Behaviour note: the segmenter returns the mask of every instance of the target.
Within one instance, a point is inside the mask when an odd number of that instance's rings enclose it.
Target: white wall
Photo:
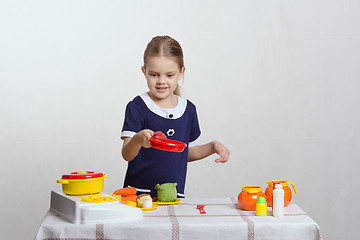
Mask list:
[[[109,193],[121,187],[126,167],[119,153],[122,143],[119,138],[126,104],[136,95],[146,91],[146,84],[140,70],[144,48],[153,36],[167,34],[177,39],[184,49],[186,69],[184,85],[185,95],[197,105],[204,140],[218,139],[227,145],[232,152],[229,164],[218,165],[213,162],[214,157],[190,164],[187,185],[187,197],[236,197],[244,185],[259,185],[265,188],[267,180],[282,179],[293,181],[300,193],[293,198],[319,225],[325,239],[356,239],[357,233],[355,227],[360,211],[358,200],[358,162],[360,155],[360,93],[360,4],[357,0],[265,1],[19,1],[2,0],[0,4],[0,168],[1,191],[1,239],[33,239],[40,223],[49,206],[50,190],[61,190],[61,186],[55,181],[69,171],[93,169],[107,174],[104,192]]]

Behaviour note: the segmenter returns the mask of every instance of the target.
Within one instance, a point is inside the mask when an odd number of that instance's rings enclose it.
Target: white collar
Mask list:
[[[185,98],[177,96],[178,100],[178,105],[174,108],[162,108],[155,104],[148,94],[146,93],[140,95],[140,96],[148,108],[154,113],[164,118],[171,119],[177,119],[181,117],[184,113],[186,109],[187,105],[187,101]]]

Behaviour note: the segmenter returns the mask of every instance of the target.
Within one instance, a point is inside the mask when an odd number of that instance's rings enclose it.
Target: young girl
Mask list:
[[[199,145],[200,130],[195,105],[184,98],[180,97],[178,82],[183,76],[185,70],[182,49],[177,41],[168,36],[157,36],[150,41],[144,53],[144,64],[141,68],[146,79],[149,90],[148,92],[134,98],[126,107],[125,118],[121,138],[123,139],[122,156],[129,163],[123,187],[135,187],[139,194],[147,193],[154,197],[158,194],[154,185],[165,183],[177,183],[178,197],[184,197],[185,180],[188,162],[199,160],[216,153],[221,156],[215,162],[227,163],[230,154],[228,149],[217,140],[203,145]],[[168,139],[184,142],[188,145],[183,152],[168,152],[151,148],[149,140],[157,130],[164,133]]]

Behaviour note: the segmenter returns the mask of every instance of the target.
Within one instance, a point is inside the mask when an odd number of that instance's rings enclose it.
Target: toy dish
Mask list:
[[[158,208],[158,204],[157,203],[153,203],[153,206],[150,208],[138,208],[141,209],[143,211],[152,211],[157,209]]]
[[[156,201],[156,204],[159,205],[173,205],[181,203],[181,199],[177,199],[177,201],[171,202],[162,202]]]
[[[151,147],[160,150],[174,152],[182,152],[187,145],[185,143],[173,140],[167,139],[166,142],[160,141],[158,141],[154,139],[149,139]]]

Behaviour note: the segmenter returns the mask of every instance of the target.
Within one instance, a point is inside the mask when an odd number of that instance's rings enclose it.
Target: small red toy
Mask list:
[[[206,211],[204,209],[205,205],[197,205],[197,209],[199,209],[201,215],[202,214],[206,214]]]

